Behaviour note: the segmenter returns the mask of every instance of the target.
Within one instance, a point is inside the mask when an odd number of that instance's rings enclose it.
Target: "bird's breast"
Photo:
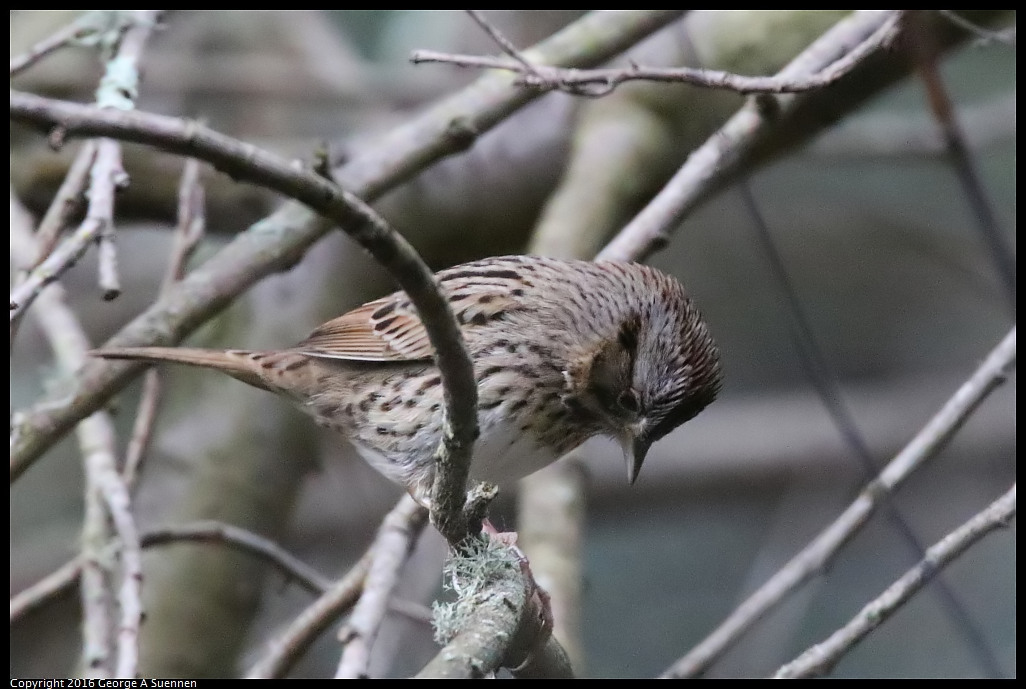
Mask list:
[[[490,418],[489,413],[483,412],[480,419],[482,432],[475,446],[470,474],[471,480],[493,483],[501,487],[506,486],[556,461],[563,453],[557,448],[543,442],[529,429],[525,430],[519,421],[512,421],[507,417]]]

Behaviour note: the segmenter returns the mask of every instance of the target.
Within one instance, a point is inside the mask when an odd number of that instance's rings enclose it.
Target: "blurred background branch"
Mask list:
[[[538,581],[552,590],[557,634],[584,675],[633,676],[658,673],[702,636],[849,501],[858,477],[845,463],[846,448],[807,389],[775,291],[760,282],[765,258],[751,241],[743,206],[727,190],[734,175],[756,175],[759,199],[859,426],[876,456],[894,454],[1010,322],[999,281],[977,242],[966,203],[935,156],[935,129],[915,81],[890,89],[915,69],[900,47],[869,59],[829,89],[796,96],[799,106],[748,111],[776,121],[758,146],[703,191],[656,265],[681,277],[705,313],[727,361],[727,389],[709,412],[654,447],[637,486],[625,492],[619,456],[605,443],[590,443],[564,471],[570,490],[540,474],[533,479],[558,499],[526,491],[520,529]],[[461,92],[471,73],[446,66],[405,64],[413,48],[482,55],[502,50],[481,27],[459,11],[233,13],[175,11],[148,47],[140,109],[192,118],[291,158],[309,159],[317,148],[338,165],[338,181],[374,204],[435,268],[481,256],[526,250],[565,256],[593,256],[744,102],[740,96],[683,85],[629,83],[605,98],[583,101],[552,93],[523,108],[536,92],[514,86],[510,75],[488,74]],[[181,161],[129,144],[122,151],[133,184],[117,196],[120,296],[112,306],[97,301],[93,253],[63,276],[70,303],[94,343],[121,331],[122,344],[177,341],[204,323],[196,338],[209,346],[281,347],[297,340],[315,324],[395,287],[365,256],[300,207],[277,204],[274,194],[203,171],[209,233],[190,260],[184,287],[156,299],[173,239]],[[166,397],[132,509],[142,531],[214,517],[280,542],[321,571],[342,572],[359,559],[396,494],[333,437],[322,437],[278,401],[210,376],[177,371],[166,379]],[[141,670],[164,676],[230,675],[265,659],[264,644],[309,604],[304,592],[274,586],[265,565],[218,547],[185,545],[145,555]],[[77,553],[82,481],[71,444],[53,442],[129,382],[97,369],[84,376],[50,375],[37,330],[25,326],[12,343],[12,409],[34,408],[11,460],[47,454],[12,487],[12,592],[32,584]],[[705,671],[712,676],[765,674],[837,627],[908,564],[889,531],[871,523],[830,568]],[[939,67],[1000,229],[1014,227],[1014,50],[1003,43],[953,50],[979,38],[948,17],[920,15],[943,60]],[[619,65],[689,66],[771,76],[843,15],[831,12],[694,11],[636,47]],[[956,514],[971,514],[1014,480],[1014,373],[1012,384],[995,392],[935,463],[897,497],[920,537],[931,543]],[[526,48],[577,18],[577,12],[506,12],[480,15],[533,63],[594,67],[679,15],[638,12],[598,13],[532,51]],[[933,605],[914,602],[841,661],[835,675],[975,675],[983,672]],[[1015,673],[1014,551],[998,536],[969,551],[948,574],[1008,675]],[[80,646],[74,601],[60,595],[12,624],[12,676],[71,673]],[[12,126],[11,184],[32,212],[43,215],[78,150],[71,142],[56,154],[39,137]],[[87,102],[101,72],[74,42],[41,58],[12,79],[12,89]],[[413,675],[437,652],[422,621],[388,613],[368,661],[371,676]],[[328,675],[338,664],[338,647],[329,634],[332,615],[313,624],[273,674]],[[444,545],[428,530],[412,553],[393,595],[414,602],[435,597]],[[76,16],[58,12],[14,12],[11,54],[21,54]],[[1008,12],[958,11],[957,16],[984,31],[1004,31]],[[512,523],[512,502],[500,495],[492,520]],[[132,415],[115,415],[120,437],[129,438]],[[64,203],[69,224],[81,222],[81,204]],[[132,384],[117,405],[133,408],[139,390]],[[71,182],[63,198],[81,198]]]

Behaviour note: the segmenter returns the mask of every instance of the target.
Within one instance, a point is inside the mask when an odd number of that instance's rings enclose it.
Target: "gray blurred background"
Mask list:
[[[692,215],[651,263],[680,277],[700,305],[723,352],[726,386],[717,404],[655,446],[636,486],[627,489],[618,448],[598,440],[582,449],[587,487],[581,623],[585,676],[615,677],[657,675],[696,643],[846,506],[865,481],[856,454],[837,431],[798,357],[788,307],[737,188],[723,191]],[[846,404],[879,467],[899,451],[1015,323],[958,178],[942,155],[921,83],[912,78],[887,89],[826,133],[753,173],[746,182],[772,234]],[[415,47],[490,54],[497,51],[464,14],[455,11],[193,12],[172,12],[147,54],[141,109],[204,118],[212,127],[301,159],[326,140],[335,156],[354,155],[380,132],[476,76],[449,66],[408,64]],[[208,373],[167,369],[168,392],[136,504],[143,528],[207,517],[232,520],[233,493],[201,491],[225,447],[285,457],[259,478],[281,511],[245,524],[272,537],[328,575],[339,574],[363,552],[399,491],[359,461],[337,436],[325,435],[276,398]],[[581,101],[550,94],[512,117],[464,154],[437,165],[377,204],[436,268],[485,255],[524,251],[534,222],[565,168]],[[763,676],[836,629],[918,559],[887,519],[878,515],[828,570],[763,622],[708,672],[712,676]],[[266,280],[189,342],[251,348],[289,345],[325,319],[394,288],[366,255],[339,233],[320,242],[291,273]],[[101,343],[154,299],[169,247],[179,161],[128,145],[125,162],[133,184],[119,200],[119,245],[126,293],[112,304],[100,300],[91,254],[63,280],[94,342]],[[895,504],[922,544],[931,544],[1005,491],[1015,480],[1015,373],[940,456],[898,493]],[[943,57],[942,71],[971,144],[979,173],[1008,242],[1015,248],[1015,46],[970,44]],[[206,644],[222,650],[203,661],[143,654],[157,674],[234,674],[260,656],[262,643],[311,599],[301,590],[242,557],[231,587],[233,622],[226,629],[207,618],[220,612],[189,606],[190,588],[148,603],[148,627],[159,627],[163,609],[189,608],[195,629],[233,638]],[[21,590],[74,555],[82,519],[81,470],[74,442],[65,440],[11,488],[11,593]],[[928,589],[842,661],[833,676],[982,676],[988,673],[947,608]],[[1004,676],[1016,676],[1015,525],[976,546],[943,576],[973,620]],[[11,626],[11,676],[64,676],[77,666],[78,599],[69,593]],[[207,170],[208,234],[197,262],[278,205],[273,196]],[[38,136],[12,128],[11,176],[17,195],[37,215],[45,209],[74,149],[55,155]],[[55,55],[12,83],[13,88],[87,101],[101,71],[94,56],[79,48]],[[426,622],[396,612],[375,649],[377,675],[402,675],[418,670],[436,649]],[[12,344],[11,409],[23,409],[62,380],[53,376],[47,344],[29,321]],[[404,600],[426,606],[438,592],[443,549],[435,533],[425,533],[399,593]],[[576,17],[575,13],[549,12],[490,12],[491,20],[524,47]],[[154,589],[171,568],[192,569],[195,586],[203,586],[210,546],[174,546],[146,556]],[[12,55],[68,20],[62,12],[13,12],[11,18]],[[329,632],[293,673],[324,677],[337,664],[337,643]],[[678,117],[715,127],[741,100],[725,109],[679,108]],[[139,384],[117,398],[117,422],[127,442]],[[503,495],[492,516],[499,527],[515,528],[513,501]],[[650,164],[672,172],[688,153],[683,147]],[[678,49],[688,38],[678,25],[659,39]]]

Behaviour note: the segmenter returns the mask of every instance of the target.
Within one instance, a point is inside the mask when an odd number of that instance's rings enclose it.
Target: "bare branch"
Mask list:
[[[145,375],[139,402],[136,409],[132,430],[126,449],[121,472],[126,485],[132,490],[136,486],[142,463],[148,449],[160,404],[162,388],[160,373],[157,368],[151,368]]]
[[[83,568],[83,558],[80,556],[67,562],[56,570],[14,595],[10,599],[10,624],[12,625],[24,615],[38,608],[72,588],[79,582]]]
[[[122,166],[120,145],[113,140],[100,140],[89,194],[90,204],[87,218],[96,217],[99,222],[98,243],[98,282],[105,300],[112,300],[121,294],[120,279],[118,274],[113,211],[114,192],[128,185],[128,177]],[[160,10],[137,10],[131,16],[131,24],[120,41],[115,55],[107,62],[106,69],[96,93],[97,105],[104,108],[133,109],[138,91],[139,64],[145,44],[162,13]],[[95,171],[101,167],[101,162],[105,163],[106,175],[98,176]],[[94,195],[103,201],[94,206]]]
[[[105,301],[113,300],[121,294],[120,279],[118,274],[114,227],[114,198],[116,190],[127,183],[127,176],[122,166],[120,145],[112,139],[105,138],[98,141],[96,160],[92,168],[89,195],[89,207],[84,225],[90,226],[90,232],[77,235],[85,245],[79,257],[93,240],[98,244],[98,283]],[[58,275],[67,269],[68,265],[59,269]]]
[[[84,26],[74,22],[62,28],[53,34],[36,43],[25,52],[10,58],[10,76],[13,77],[47,55],[75,40],[94,31],[91,27]]]
[[[107,665],[110,655],[108,633],[110,625],[107,585],[107,570],[102,552],[108,536],[105,514],[94,474],[86,468],[85,513],[82,538],[82,612],[83,660],[86,671],[99,676],[108,676]],[[72,371],[84,360],[89,343],[75,315],[65,304],[63,291],[58,287],[46,295],[35,315],[59,362],[65,370]],[[38,254],[30,229],[24,221],[28,218],[27,212],[14,213],[19,206],[12,189],[11,196],[11,258],[22,264],[29,264]],[[78,426],[84,456],[89,454],[90,432],[98,427],[93,416]],[[60,582],[60,578],[48,578],[41,591],[49,591]]]
[[[113,675],[120,678],[135,678],[137,674],[139,650],[138,639],[143,614],[141,597],[142,569],[140,537],[131,511],[131,500],[128,488],[116,468],[116,433],[111,419],[107,413],[96,413],[80,425],[80,438],[87,470],[93,473],[120,544],[118,555],[120,566],[117,597],[120,616],[116,629],[117,657]]]
[[[110,574],[103,548],[110,537],[99,489],[92,475],[87,470],[86,474],[82,536],[82,568],[80,594],[82,609],[82,665],[87,676],[93,678],[106,678],[112,676],[109,666],[112,653],[109,635],[112,624],[111,619],[112,607],[108,581]],[[90,418],[81,423],[76,431],[79,436],[84,456],[88,456],[92,449],[88,446]],[[47,312],[45,307],[36,311],[36,317]]]
[[[83,541],[87,585],[83,587],[83,601],[96,617],[89,625],[92,639],[86,650],[87,667],[99,671],[106,661],[106,644],[99,638],[107,635],[105,615],[99,613],[99,606],[106,605],[106,594],[94,588],[103,584],[105,566],[102,552],[107,540],[106,520],[109,515],[121,544],[119,553],[120,575],[118,602],[121,613],[117,627],[118,651],[114,677],[135,677],[138,658],[138,635],[142,617],[141,591],[142,569],[139,538],[132,513],[128,489],[116,469],[116,445],[114,428],[108,414],[99,412],[86,419],[78,429],[87,479],[87,510]],[[54,289],[42,297],[35,313],[63,368],[72,372],[83,363],[89,343],[75,315],[64,303],[63,290]],[[29,247],[31,239],[25,236],[19,243]]]
[[[574,69],[563,69],[529,63],[518,53],[510,52],[502,41],[496,39],[514,59],[456,55],[424,50],[416,51],[410,59],[416,64],[426,62],[445,62],[465,67],[486,68],[510,71],[521,75],[516,83],[545,91],[558,90],[575,95],[604,96],[621,84],[631,81],[647,81],[667,83],[683,83],[709,88],[723,89],[745,94],[772,94],[795,93],[828,87],[847,74],[871,53],[889,46],[897,35],[898,15],[893,15],[890,19],[854,47],[846,54],[823,66],[813,74],[779,75],[770,77],[746,76],[718,70],[685,67],[671,68],[632,65],[628,67],[584,70]]]
[[[367,677],[372,647],[388,609],[393,589],[398,582],[401,571],[427,519],[427,511],[409,496],[405,494],[398,504],[384,519],[371,550],[373,555],[363,592],[348,621],[339,631],[338,637],[343,646],[341,658],[335,675],[336,679],[355,679]]]
[[[36,241],[39,246],[39,254],[33,266],[37,265],[50,254],[60,235],[69,225],[72,217],[82,210],[86,185],[96,154],[96,141],[90,140],[83,143],[68,171],[49,208],[41,221],[36,234]]]
[[[746,631],[799,586],[826,567],[839,550],[868,520],[894,490],[917,469],[940,451],[992,390],[1004,382],[1016,359],[1016,331],[1013,327],[974,373],[906,446],[863,490],[849,508],[736,609],[723,623],[691,651],[675,663],[664,673],[664,677],[686,677],[700,675]]]
[[[928,549],[922,559],[874,600],[869,603],[848,623],[822,642],[811,647],[793,661],[781,667],[774,676],[785,679],[818,677],[828,674],[839,660],[872,631],[885,622],[932,579],[987,534],[1006,526],[1016,514],[1016,487],[1014,484],[1007,493]]]
[[[143,547],[149,547],[187,542],[220,543],[266,561],[280,571],[288,580],[292,580],[310,592],[316,594],[323,594],[330,586],[329,580],[309,565],[289,553],[272,540],[236,526],[215,521],[205,521],[196,523],[149,531],[142,538]]]
[[[186,265],[203,237],[206,229],[205,194],[200,178],[200,166],[197,160],[190,158],[185,161],[179,189],[179,197],[174,248],[163,283],[162,289],[165,293],[176,282],[184,277]]]

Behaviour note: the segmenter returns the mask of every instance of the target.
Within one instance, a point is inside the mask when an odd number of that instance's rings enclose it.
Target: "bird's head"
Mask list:
[[[651,445],[677,427],[697,415],[717,397],[721,383],[719,352],[699,312],[676,280],[647,268],[654,286],[641,306],[616,321],[610,333],[578,358],[565,373],[567,390],[563,401],[580,414],[588,415],[601,432],[618,440],[624,449],[629,483],[634,483]]]

